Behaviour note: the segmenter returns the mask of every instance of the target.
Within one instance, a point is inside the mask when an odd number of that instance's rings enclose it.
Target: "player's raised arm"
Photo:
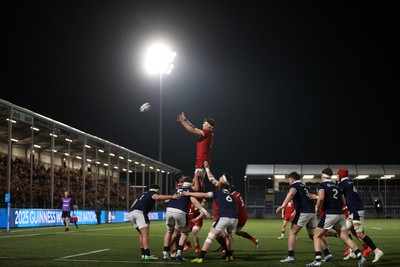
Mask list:
[[[202,136],[204,135],[204,132],[201,130],[195,127],[186,117],[183,111],[182,113],[178,114],[177,119],[177,121],[181,122],[182,126],[188,131],[192,133],[197,135]]]
[[[212,174],[210,169],[209,168],[209,163],[206,161],[204,161],[204,166],[207,173],[207,176],[209,180],[214,186],[218,187],[220,184],[218,180],[216,179],[215,178],[213,174]]]

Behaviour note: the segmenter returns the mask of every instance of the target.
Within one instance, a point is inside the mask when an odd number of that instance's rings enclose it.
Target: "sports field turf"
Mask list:
[[[152,262],[143,262],[140,258],[140,250],[138,244],[138,234],[128,222],[119,224],[81,225],[78,229],[71,227],[71,232],[64,232],[64,227],[28,228],[13,229],[8,233],[2,228],[0,234],[0,266],[122,266],[193,265],[197,263],[156,260]],[[312,241],[307,238],[305,228],[301,231],[298,237],[295,255],[295,263],[282,263],[278,261],[287,256],[287,238],[280,240],[276,239],[281,230],[281,219],[255,219],[247,222],[244,230],[260,239],[260,249],[257,251],[251,241],[238,236],[234,236],[234,262],[226,262],[221,259],[222,254],[213,251],[218,247],[218,243],[214,241],[202,265],[211,266],[229,265],[240,266],[304,266],[313,260],[314,256]],[[379,220],[367,219],[366,232],[385,254],[378,263],[372,263],[374,255],[371,253],[365,266],[400,266],[400,220]],[[166,227],[163,221],[151,222],[151,253],[162,259],[163,239]],[[329,242],[334,258],[334,262],[327,262],[322,266],[357,266],[357,260],[346,261],[342,260],[345,247],[338,238],[330,237]],[[211,224],[211,220],[206,220],[200,235],[200,241],[203,242]],[[194,248],[184,252],[184,257],[189,260],[195,258]],[[189,239],[193,242],[192,235]]]

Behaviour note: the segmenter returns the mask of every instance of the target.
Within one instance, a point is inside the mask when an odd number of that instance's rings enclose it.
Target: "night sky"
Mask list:
[[[159,114],[160,98],[159,76],[145,73],[143,63],[143,52],[153,41],[164,40],[177,52],[174,71],[168,76],[163,76],[163,162],[190,174],[194,172],[196,136],[189,133],[176,120],[177,114],[183,111],[192,123],[200,128],[204,117],[212,117],[216,121],[211,168],[216,176],[225,171],[231,173],[240,189],[247,164],[400,164],[399,119],[399,61],[399,17],[397,1],[319,1],[311,2],[261,1],[175,1],[147,1],[10,1],[2,7],[3,49],[3,75],[0,98],[152,158],[158,159]],[[154,107],[149,113],[139,113],[139,107],[147,101]]]

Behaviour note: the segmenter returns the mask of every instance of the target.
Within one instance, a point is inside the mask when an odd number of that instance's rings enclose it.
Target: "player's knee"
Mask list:
[[[358,235],[363,232],[363,224],[359,221],[353,221],[353,225],[354,229],[357,234]]]
[[[140,230],[144,228],[148,227],[148,224],[144,224],[138,227],[139,231]]]
[[[207,243],[212,243],[213,239],[216,237],[215,234],[214,234],[210,232],[209,232],[207,237],[205,241]]]
[[[173,225],[167,225],[167,229],[168,233],[173,233],[175,230],[175,226]]]
[[[180,233],[183,234],[188,235],[188,234],[190,231],[189,227],[184,227],[180,228]]]
[[[307,232],[310,238],[313,239],[314,233],[315,228],[307,228]]]

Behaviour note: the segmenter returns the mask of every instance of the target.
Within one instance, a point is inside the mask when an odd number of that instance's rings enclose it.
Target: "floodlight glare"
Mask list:
[[[170,73],[173,67],[172,63],[176,55],[176,53],[170,50],[166,45],[161,43],[157,43],[149,47],[146,54],[145,61],[145,67],[148,73],[153,74],[159,74]]]

